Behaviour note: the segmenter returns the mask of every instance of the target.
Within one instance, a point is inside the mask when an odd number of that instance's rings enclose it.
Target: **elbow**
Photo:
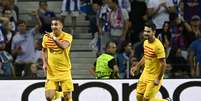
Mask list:
[[[162,65],[163,72],[165,72],[167,69],[167,65],[165,64]]]
[[[69,44],[61,44],[60,48],[61,47],[63,49],[70,47],[69,46]]]
[[[61,44],[61,48],[64,49],[70,47],[70,43],[66,42],[68,43],[65,43]]]

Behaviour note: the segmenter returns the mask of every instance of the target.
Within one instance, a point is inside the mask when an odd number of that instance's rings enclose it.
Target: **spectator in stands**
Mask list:
[[[178,25],[177,28],[173,28],[171,32],[172,32],[171,43],[172,48],[178,47],[182,49],[185,49],[186,47],[184,37],[182,32],[183,32],[182,26],[180,25]]]
[[[131,61],[130,60],[133,54],[131,53],[133,52],[132,48],[132,44],[127,40],[126,40],[122,42],[121,45],[119,52],[117,54],[117,62],[119,69],[120,77],[121,79],[125,78],[129,78],[130,64],[132,63],[130,63]]]
[[[94,69],[92,70],[95,70],[97,80],[98,79],[106,79],[115,78],[119,78],[119,70],[117,64],[117,63],[114,56],[116,53],[116,51],[117,47],[115,42],[109,41],[106,45],[106,52],[102,54],[98,57],[96,61],[96,65]]]
[[[140,41],[140,33],[143,32],[144,28],[144,24],[147,19],[147,7],[145,2],[141,0],[132,0],[131,5],[131,13],[130,11],[129,16],[130,20],[129,18],[131,24],[130,33],[131,33],[130,36],[130,40],[132,43],[132,44],[136,43]]]
[[[5,36],[3,32],[2,34],[2,29],[1,28],[0,39],[0,76],[6,78],[8,78],[15,77],[15,73],[14,70],[12,62],[13,64],[13,57],[5,50],[6,46],[6,36]]]
[[[130,0],[118,0],[118,6],[123,9],[126,9],[129,13],[131,10],[131,5]]]
[[[40,33],[44,34],[46,30],[48,32],[49,32],[53,31],[51,29],[51,20],[54,16],[55,18],[55,13],[54,12],[49,10],[48,8],[48,4],[46,0],[40,0],[39,3],[39,7],[37,11],[38,11],[38,14],[40,18],[42,25],[40,31]]]
[[[107,0],[107,3],[110,9],[112,10],[110,15],[109,18],[110,16],[111,31],[110,30],[111,34],[111,39],[117,41],[115,42],[119,42],[117,44],[118,48],[120,44],[124,39],[125,41],[128,32],[129,18],[127,10],[123,9],[122,10],[119,6],[118,8],[118,0]]]
[[[189,22],[194,15],[199,15],[197,16],[201,17],[201,12],[200,14],[201,10],[201,1],[199,0],[183,0],[184,4],[184,18]]]
[[[148,15],[154,23],[156,26],[157,32],[155,33],[159,33],[162,28],[165,21],[169,21],[169,13],[176,12],[175,5],[174,7],[173,0],[149,0],[147,5],[148,9]]]
[[[165,21],[163,25],[163,27],[161,31],[158,35],[156,35],[158,38],[162,43],[163,44],[166,51],[167,57],[169,53],[169,51],[170,47],[171,49],[170,45],[171,35],[170,31],[170,27],[169,22]]]
[[[195,36],[200,36],[201,32],[201,28],[200,30],[201,26],[201,20],[199,16],[195,15],[194,15],[191,20],[191,24],[192,30],[195,34]]]
[[[3,8],[2,0],[0,0],[0,12],[2,12],[4,7]],[[0,13],[0,16],[2,16],[2,13]]]
[[[170,44],[169,43],[171,36],[170,31],[170,27],[169,22],[165,21],[167,22],[164,22],[163,27],[161,33],[160,33],[157,35],[156,35],[158,38],[163,44],[164,45],[166,46]]]
[[[62,13],[68,13],[79,12],[80,6],[80,0],[63,0],[62,7]]]
[[[178,14],[182,16],[184,16],[184,0],[180,0],[177,6],[178,8]]]
[[[185,77],[189,77],[190,75],[190,66],[186,63],[188,63],[182,55],[181,53],[181,49],[177,48],[172,48],[169,55],[167,59],[167,63],[170,64],[171,68],[172,69],[168,72],[172,73],[168,76],[171,78]]]
[[[17,0],[10,0],[10,5],[11,9],[15,11],[17,19],[18,21],[19,15],[19,9],[17,5],[16,6]]]
[[[143,44],[145,39],[142,32],[141,32],[139,37],[140,39],[140,41],[134,44],[133,45],[134,52],[134,56],[137,60],[138,61],[143,57],[144,51],[143,45],[145,44]]]
[[[36,19],[36,23],[35,27],[29,30],[27,28],[27,23],[25,21],[21,20],[18,21],[18,28],[19,32],[16,33],[13,38],[12,43],[11,50],[12,48],[12,53],[15,57],[16,56],[15,62],[15,66],[16,76],[19,77],[30,77],[32,73],[31,72],[30,66],[34,61],[34,53],[35,49],[34,44],[34,35],[39,33],[39,29],[41,25],[41,23],[38,15],[36,11],[35,11],[31,13]],[[21,73],[25,72],[24,73],[24,74]]]
[[[195,15],[194,15],[191,20],[191,25],[192,31],[195,35],[197,37],[201,35],[201,20],[199,16]]]
[[[8,18],[11,24],[11,31],[14,32],[17,30],[16,26],[17,18],[16,20],[12,14],[13,10],[12,12],[12,9],[8,8],[4,8],[6,9],[3,9],[2,14],[2,16]]]
[[[42,46],[41,42],[42,44],[42,39],[39,39],[35,41],[35,50],[34,54],[35,52],[34,57],[34,61],[31,65],[31,69],[32,73],[31,77],[34,78],[44,78],[45,76],[44,70],[43,69],[42,58],[41,57],[42,53],[41,52]]]
[[[106,0],[102,0],[102,2],[99,13],[98,12],[97,18],[98,34],[100,43],[99,46],[99,50],[100,52],[104,52],[105,50],[105,44],[111,39],[110,36],[110,27],[109,16],[111,9],[109,9],[108,4],[107,6]]]
[[[79,16],[80,8],[80,0],[63,0],[62,7],[61,11],[62,10],[61,16],[62,15],[63,16],[63,20],[65,20],[65,16],[68,14],[71,14],[71,18],[72,22],[71,26],[72,26],[71,34],[75,36],[76,36],[76,31],[75,33],[76,27],[76,21],[77,23],[76,18],[77,17]]]
[[[200,48],[201,44],[201,37],[198,37],[200,38],[192,42],[190,46],[188,52],[189,50],[188,54],[189,52],[189,62],[191,66],[191,76],[196,77],[201,77],[201,46]]]
[[[9,1],[10,0],[0,0],[0,16],[2,16],[2,13],[3,9],[7,7],[8,9]]]
[[[12,41],[9,39],[11,39],[13,35],[11,33],[7,34],[7,32],[10,32],[6,30],[9,29],[11,30],[11,24],[9,20],[9,18],[0,16],[0,34],[2,34],[4,38],[4,43],[5,41],[6,46],[5,50],[11,54],[10,51],[11,53],[10,48],[10,44],[8,43]]]
[[[5,22],[3,29],[2,27],[2,32],[5,38],[5,50],[10,54],[12,54],[11,49],[11,45],[13,38],[13,37],[15,34],[14,30],[13,32],[12,29],[12,23],[10,22],[6,23]]]
[[[13,4],[13,0],[2,0],[1,2],[1,6],[0,11],[2,16],[2,13],[5,8],[6,9],[10,9],[11,11],[11,15],[14,19],[14,21],[17,21],[17,13],[18,13],[17,9],[12,8],[14,7]],[[15,7],[17,7],[16,5]],[[16,11],[15,12],[15,10],[16,10]]]
[[[44,78],[46,76],[42,67],[42,62],[41,61],[43,60],[39,59],[35,62],[36,63],[31,64],[31,72],[32,70],[31,78]]]
[[[187,47],[186,46],[184,35],[183,32],[184,34],[184,26],[181,22],[181,20],[177,14],[175,13],[171,13],[170,16],[170,31],[171,37],[170,44],[172,48],[179,48],[183,50]]]
[[[5,78],[11,78],[15,77],[15,73],[13,65],[13,59],[12,55],[8,53],[8,52],[3,49],[5,49],[5,45],[1,45],[5,43],[0,43],[1,44],[0,57],[0,75]]]
[[[92,38],[96,37],[95,36],[94,34],[97,32],[98,32],[97,20],[100,9],[100,4],[96,3],[93,3],[92,6],[93,11],[89,18],[90,23],[89,27],[89,29],[90,27],[89,32],[92,33]]]
[[[194,41],[199,38],[199,37],[201,34],[201,28],[200,30],[201,26],[201,21],[199,16],[198,15],[194,15],[191,19],[190,23],[189,23],[182,18],[184,20],[182,20],[184,25],[186,25],[184,27],[186,28],[186,32],[185,30],[184,33],[186,41],[187,47]]]

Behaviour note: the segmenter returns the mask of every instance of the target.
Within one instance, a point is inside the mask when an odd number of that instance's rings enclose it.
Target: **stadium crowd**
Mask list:
[[[72,23],[73,27],[71,33],[76,38],[75,26],[76,18],[81,13],[86,13],[90,23],[89,30],[93,37],[93,39],[98,39],[95,42],[97,50],[97,57],[106,50],[106,43],[111,40],[115,41],[117,46],[117,50],[115,54],[115,60],[119,69],[120,78],[134,78],[129,75],[129,70],[131,66],[136,64],[142,57],[143,53],[143,47],[144,37],[143,39],[144,23],[152,21],[156,26],[156,37],[161,41],[165,48],[167,61],[167,70],[164,78],[186,78],[201,77],[201,24],[201,0],[72,0],[63,0],[61,12],[58,16],[64,17],[70,14],[72,17]],[[35,22],[32,28],[28,27],[26,22],[19,17],[19,7],[16,5],[15,0],[1,0],[0,3],[0,74],[1,78],[41,78],[46,77],[42,67],[41,54],[41,48],[42,36],[45,31],[50,32],[51,30],[51,18],[57,16],[54,12],[48,9],[48,1],[44,0],[38,0],[38,8],[34,11],[30,13],[34,22]],[[90,9],[86,11],[83,11],[80,6],[84,3],[87,3]],[[90,72],[94,72],[96,64],[94,66]],[[141,70],[137,73],[140,75]],[[71,8],[72,2],[74,6]]]

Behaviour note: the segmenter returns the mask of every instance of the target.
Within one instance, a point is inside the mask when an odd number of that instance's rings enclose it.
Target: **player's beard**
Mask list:
[[[56,35],[62,32],[60,31],[62,30],[57,29],[52,29],[52,32]]]
[[[150,41],[148,42],[152,42],[154,38],[154,36],[150,35],[144,35],[144,39]]]
[[[144,35],[144,39],[147,40],[148,40],[149,35],[145,34],[147,35]]]

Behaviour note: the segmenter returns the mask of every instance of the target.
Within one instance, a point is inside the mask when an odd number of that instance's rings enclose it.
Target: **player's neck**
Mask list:
[[[61,36],[59,35],[63,32],[61,31],[55,31],[57,32],[53,32],[56,37]]]
[[[152,38],[148,40],[149,43],[153,43],[155,40],[155,36],[152,37]]]

